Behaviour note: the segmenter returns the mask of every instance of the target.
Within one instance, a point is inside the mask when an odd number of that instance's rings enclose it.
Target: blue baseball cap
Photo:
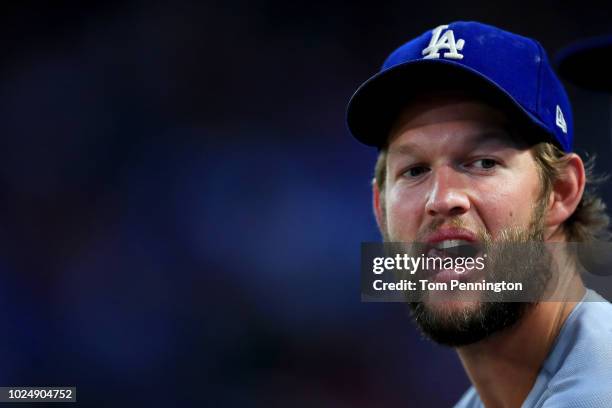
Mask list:
[[[384,63],[380,71],[361,85],[350,99],[347,110],[347,123],[352,134],[364,144],[380,147],[385,145],[392,124],[402,108],[418,95],[437,90],[462,89],[496,103],[500,107],[542,130],[546,137],[567,153],[573,150],[573,120],[570,102],[563,86],[553,70],[543,47],[535,40],[508,32],[492,26],[476,22],[455,22],[447,25],[441,25],[404,44],[391,53]]]

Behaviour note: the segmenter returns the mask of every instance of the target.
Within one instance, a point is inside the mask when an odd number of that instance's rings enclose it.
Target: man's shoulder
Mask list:
[[[551,365],[556,366],[558,373],[571,375],[578,369],[583,369],[595,371],[603,369],[612,371],[612,304],[593,291],[589,289],[582,302],[576,308],[568,318],[558,337],[557,343],[549,358]],[[551,370],[556,367],[547,367]]]
[[[523,405],[524,408],[575,407],[612,407],[612,304],[592,290],[588,290],[582,302],[577,305],[564,324],[554,346],[546,360],[531,392]],[[453,408],[483,408],[482,403],[473,385],[463,395]]]
[[[557,343],[545,363],[544,369],[549,371],[551,378],[551,383],[585,382],[601,381],[601,377],[589,377],[589,374],[611,374],[605,380],[612,382],[612,305],[592,290],[588,290],[583,300],[569,316],[557,339]]]
[[[545,362],[533,391],[539,394],[529,406],[540,407],[558,406],[562,402],[564,407],[588,407],[610,406],[612,402],[612,305],[596,293],[589,290],[584,299],[569,316],[558,337],[556,344]]]

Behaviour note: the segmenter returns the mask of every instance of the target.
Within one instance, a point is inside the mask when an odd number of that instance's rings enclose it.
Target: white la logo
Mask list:
[[[443,54],[443,58],[456,59],[463,59],[464,56],[457,52],[462,50],[466,42],[462,39],[455,41],[453,30],[446,30],[441,37],[442,30],[448,29],[448,25],[442,25],[435,28],[432,32],[432,37],[428,46],[422,51],[422,55],[425,55],[423,59],[436,59],[440,57],[440,51],[442,48],[450,51]]]
[[[558,104],[556,107],[556,124],[563,132],[567,134],[567,125],[562,112]]]

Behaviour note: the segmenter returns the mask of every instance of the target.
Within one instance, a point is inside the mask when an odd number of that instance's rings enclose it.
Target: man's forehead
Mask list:
[[[451,150],[456,150],[493,149],[503,149],[507,148],[518,149],[522,149],[526,147],[516,141],[516,140],[506,129],[499,127],[488,127],[480,129],[462,130],[459,132],[451,132],[434,136],[421,133],[415,136],[408,134],[404,134],[394,139],[389,145],[387,151],[391,155],[407,155],[420,154],[436,148],[440,141],[434,139],[438,136],[446,136],[440,139],[447,149],[451,144]]]
[[[461,123],[462,130],[470,136],[476,137],[483,133],[494,134],[501,137],[503,132],[509,135],[509,118],[504,112],[487,102],[464,93],[454,92],[423,95],[413,100],[400,111],[395,120],[388,137],[388,147],[396,143],[397,139],[403,135],[412,131],[425,130],[429,127],[435,128],[440,125],[451,122]]]
[[[422,126],[429,124],[441,123],[458,120],[470,120],[503,125],[508,124],[508,116],[498,108],[487,102],[465,94],[457,93],[447,93],[441,94],[437,93],[422,96],[405,105],[400,111],[396,118],[392,127],[391,134],[399,128]]]

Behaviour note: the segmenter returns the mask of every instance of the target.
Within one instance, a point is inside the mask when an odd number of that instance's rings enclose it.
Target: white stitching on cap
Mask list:
[[[559,105],[557,105],[556,108],[556,124],[563,132],[567,134],[567,125],[562,111]]]
[[[449,25],[441,25],[432,30],[432,36],[428,47],[422,50],[422,55],[424,55],[424,59],[436,59],[440,58],[440,49],[446,49],[450,51],[443,54],[443,58],[456,59],[463,59],[465,56],[457,52],[462,50],[466,42],[462,39],[455,41],[454,33],[453,30],[447,30],[440,36],[443,30],[447,29]]]

